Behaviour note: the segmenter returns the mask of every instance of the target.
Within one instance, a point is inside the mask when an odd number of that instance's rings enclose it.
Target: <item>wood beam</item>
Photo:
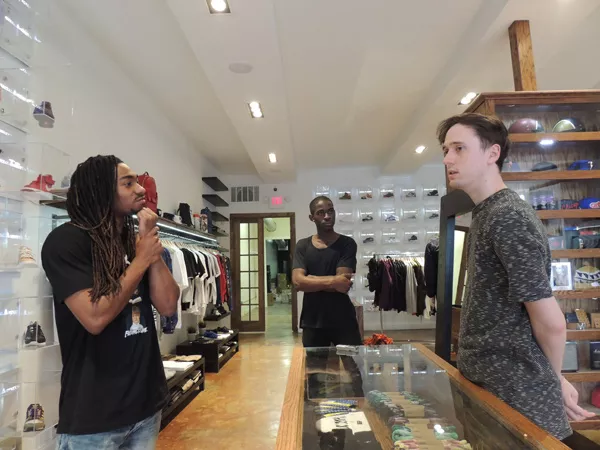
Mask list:
[[[514,83],[516,91],[533,91],[537,90],[537,84],[532,44],[529,21],[527,20],[518,20],[513,22],[509,28],[509,34]]]

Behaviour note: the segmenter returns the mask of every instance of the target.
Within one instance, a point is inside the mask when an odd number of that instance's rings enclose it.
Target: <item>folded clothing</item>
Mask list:
[[[165,376],[167,380],[168,380],[174,377],[176,373],[176,371],[172,370],[164,369]]]
[[[185,384],[182,387],[183,392],[187,392],[194,384],[195,383],[191,380],[187,380]]]
[[[192,362],[196,362],[202,359],[202,355],[178,355],[172,360],[177,361]]]
[[[194,365],[193,364],[192,362],[174,361],[163,361],[163,365],[165,369],[174,370],[179,372],[187,370]]]

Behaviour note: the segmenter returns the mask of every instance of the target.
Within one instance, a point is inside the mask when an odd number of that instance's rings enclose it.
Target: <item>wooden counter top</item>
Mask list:
[[[456,368],[447,363],[422,344],[414,344],[421,354],[444,370],[453,385],[468,397],[474,399],[496,420],[506,428],[521,435],[525,441],[529,441],[533,449],[558,450],[569,450],[569,448],[534,424],[521,414],[516,411],[490,393],[472,383],[462,376]],[[302,450],[303,415],[305,368],[304,348],[299,347],[294,349],[282,411],[276,445],[276,450]]]

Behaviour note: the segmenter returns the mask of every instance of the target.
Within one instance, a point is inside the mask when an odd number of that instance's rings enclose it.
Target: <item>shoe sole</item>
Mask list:
[[[40,431],[45,429],[45,424],[41,422],[26,422],[24,428],[24,432],[29,432]]]

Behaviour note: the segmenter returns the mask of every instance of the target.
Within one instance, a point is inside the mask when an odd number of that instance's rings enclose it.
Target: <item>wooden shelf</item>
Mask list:
[[[583,258],[600,258],[600,248],[593,248],[591,249],[581,249],[559,250],[555,250],[551,251],[553,259],[566,258],[572,259]]]
[[[219,195],[215,194],[203,194],[202,197],[210,203],[215,206],[220,207],[228,207],[229,205],[226,201],[222,199]]]
[[[219,178],[215,177],[202,177],[203,182],[213,189],[213,190],[217,192],[221,192],[228,191],[228,188]]]
[[[546,171],[524,172],[507,172],[501,174],[504,181],[526,181],[559,180],[559,181],[600,179],[600,170],[565,170],[561,171]]]
[[[551,140],[559,142],[588,141],[600,141],[600,132],[564,132],[562,133],[518,133],[508,134],[512,143],[536,143],[542,140]]]
[[[537,211],[538,217],[543,220],[554,219],[587,219],[600,218],[600,209],[575,209],[573,210],[545,210]]]
[[[561,374],[570,382],[600,382],[600,371],[595,371],[589,370],[587,371],[583,371],[568,373]]]
[[[572,341],[593,341],[600,340],[600,329],[588,329],[586,330],[567,330],[567,340]]]
[[[555,298],[560,299],[585,299],[600,298],[600,291],[599,287],[594,289],[577,290],[563,291],[558,290],[553,292]]]
[[[213,222],[229,222],[229,218],[228,218],[222,214],[217,211],[211,211],[212,218]]]

